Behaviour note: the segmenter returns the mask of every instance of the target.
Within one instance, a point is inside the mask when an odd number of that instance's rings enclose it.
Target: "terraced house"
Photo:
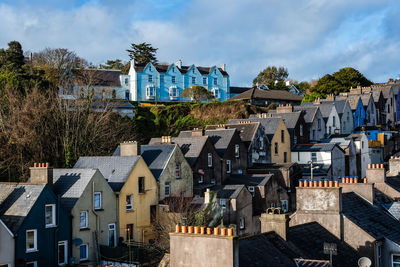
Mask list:
[[[219,67],[214,66],[208,67],[200,67],[193,64],[185,67],[180,60],[173,64],[150,63],[146,64],[137,64],[132,60],[129,72],[130,82],[130,100],[135,101],[149,101],[153,100],[164,101],[184,101],[191,100],[182,98],[181,95],[184,89],[197,85],[204,87],[213,93],[216,100],[226,100],[230,97],[229,90],[229,76],[226,70],[226,66],[224,63]]]

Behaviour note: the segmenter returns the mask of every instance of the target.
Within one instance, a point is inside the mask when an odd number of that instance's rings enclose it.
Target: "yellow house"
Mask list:
[[[126,242],[132,241],[148,243],[155,236],[152,230],[152,223],[155,218],[157,212],[158,196],[158,188],[156,180],[145,162],[141,156],[113,156],[109,157],[81,157],[73,168],[98,168],[116,194],[118,199],[117,210],[118,208],[118,235]]]
[[[291,145],[289,132],[282,118],[275,118],[267,117],[269,118],[264,118],[264,122],[265,132],[270,142],[270,155],[271,163],[284,163],[291,162]]]

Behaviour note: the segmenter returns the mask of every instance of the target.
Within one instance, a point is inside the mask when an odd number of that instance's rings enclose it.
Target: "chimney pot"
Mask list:
[[[179,233],[181,230],[180,225],[176,225],[176,233]]]
[[[195,226],[194,228],[194,232],[195,234],[199,234],[200,232],[200,227],[199,226]]]
[[[207,235],[211,235],[212,229],[208,227],[207,228]]]
[[[220,228],[216,227],[214,229],[214,235],[219,235],[219,229]]]
[[[366,185],[367,181],[367,178],[364,178],[363,180],[363,184],[364,182]]]
[[[201,226],[200,229],[200,234],[204,235],[205,233],[205,228],[207,227]]]
[[[182,233],[187,233],[187,226],[185,225],[183,226],[182,227]]]
[[[34,163],[34,168],[37,168],[37,163]]]
[[[192,226],[188,226],[188,232],[191,234],[195,233],[194,232],[194,227]]]
[[[221,228],[221,236],[226,236],[226,228],[224,227],[225,228]]]

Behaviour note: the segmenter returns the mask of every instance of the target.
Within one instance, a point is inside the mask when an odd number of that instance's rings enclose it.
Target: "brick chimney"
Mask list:
[[[327,101],[335,101],[335,95],[333,94],[328,94],[326,98]]]
[[[49,163],[34,163],[34,167],[30,167],[30,183],[35,184],[39,184],[44,185],[42,184],[47,184],[51,186],[53,185],[53,168],[49,167]]]
[[[398,175],[400,172],[400,157],[397,156],[395,157],[392,156],[390,160],[389,161],[389,171],[391,175]]]
[[[261,222],[261,233],[266,233],[272,231],[276,232],[279,236],[285,240],[286,240],[289,223],[288,215],[286,214],[275,213],[275,210],[268,209],[266,213],[261,214],[260,220]]]
[[[136,156],[140,155],[140,146],[138,142],[134,141],[129,141],[121,143],[120,144],[120,156]]]
[[[276,108],[276,113],[288,113],[293,112],[293,106],[290,104],[285,104],[287,105],[282,104],[280,105]]]
[[[161,139],[161,143],[164,144],[172,144],[172,137],[170,136],[162,136]]]
[[[319,97],[315,99],[314,102],[316,104],[320,104],[320,98]]]
[[[394,81],[394,79],[392,78],[388,78],[388,83],[393,83]]]
[[[194,128],[192,131],[192,137],[199,137],[204,136],[204,130],[202,129]]]
[[[366,170],[366,176],[368,183],[385,183],[386,179],[386,171],[383,165],[384,164],[368,164],[368,168]]]

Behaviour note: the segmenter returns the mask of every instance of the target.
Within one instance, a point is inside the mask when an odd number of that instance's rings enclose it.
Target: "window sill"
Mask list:
[[[129,209],[131,210],[126,210],[127,214],[128,213],[134,212],[134,209]]]
[[[80,228],[80,231],[89,231],[91,229],[87,227],[85,228]]]
[[[31,250],[26,250],[26,253],[38,252],[40,250],[36,249],[29,249]]]
[[[51,228],[55,228],[58,226],[56,225],[46,225],[45,228],[47,229]]]
[[[93,209],[96,211],[104,211],[104,209],[102,208],[98,208],[100,209]]]

